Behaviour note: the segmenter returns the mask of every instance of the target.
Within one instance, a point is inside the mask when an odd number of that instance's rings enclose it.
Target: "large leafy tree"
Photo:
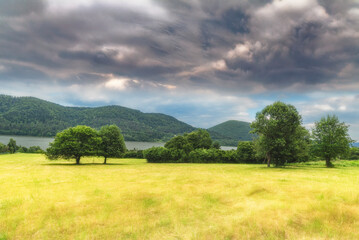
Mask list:
[[[297,141],[298,133],[298,129],[301,125],[301,117],[296,109],[293,105],[286,104],[279,101],[265,107],[262,111],[256,114],[256,120],[251,124],[252,132],[258,134],[260,144],[255,145],[260,147],[259,151],[264,152],[267,160],[267,166],[269,167],[272,162],[277,166],[284,165],[288,159],[293,158],[293,154],[295,154],[295,145]]]
[[[313,136],[314,151],[316,155],[325,159],[327,167],[333,167],[331,160],[336,158],[341,155],[344,155],[348,153],[350,149],[350,143],[353,142],[348,133],[349,126],[344,123],[339,121],[338,117],[334,115],[328,115],[327,117],[323,117],[319,122],[315,122],[315,125],[312,132]]]
[[[95,155],[99,146],[101,143],[101,139],[96,131],[90,127],[81,125],[75,127],[69,128],[57,134],[54,140],[50,145],[48,149],[46,154],[49,159],[56,159],[60,158],[69,159],[76,159],[76,164],[80,164],[81,157]]]
[[[126,148],[123,135],[122,136],[121,131],[118,126],[114,125],[106,125],[101,128],[99,132],[99,136],[101,137],[101,143],[99,146],[99,155],[103,156],[104,158],[104,164],[108,163],[107,162],[107,158],[116,157],[120,157],[126,150]]]

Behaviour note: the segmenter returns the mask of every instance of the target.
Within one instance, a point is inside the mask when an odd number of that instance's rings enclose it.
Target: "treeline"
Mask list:
[[[251,125],[252,133],[257,134],[256,140],[249,142],[239,142],[237,151],[225,151],[221,150],[212,141],[208,132],[204,130],[198,130],[182,136],[176,136],[166,143],[164,147],[154,147],[145,151],[144,154],[148,162],[159,163],[167,162],[178,163],[255,163],[267,162],[268,168],[272,163],[276,166],[283,166],[288,163],[306,161],[320,159],[325,159],[327,168],[333,166],[331,161],[337,158],[346,158],[353,159],[358,157],[358,148],[349,148],[352,141],[348,133],[348,126],[344,123],[340,122],[336,116],[327,116],[316,122],[311,134],[307,129],[302,126],[302,119],[295,107],[291,105],[280,102],[276,102],[266,107],[256,115],[256,119]]]
[[[49,159],[63,158],[68,159],[75,159],[78,165],[82,156],[103,156],[105,160],[111,157],[145,157],[150,163],[261,163],[266,162],[269,168],[272,163],[276,166],[283,166],[288,163],[324,159],[327,167],[332,167],[332,160],[339,158],[356,159],[359,155],[358,148],[350,148],[352,141],[348,133],[348,125],[340,121],[335,115],[324,117],[314,125],[311,133],[302,126],[302,119],[294,106],[280,102],[275,102],[274,104],[266,106],[262,111],[257,113],[256,119],[251,125],[252,131],[257,137],[251,142],[239,142],[237,150],[225,151],[220,149],[220,144],[212,140],[208,131],[200,129],[174,137],[167,142],[163,147],[153,147],[142,152],[135,151],[126,153],[126,147],[120,129],[115,125],[101,127],[99,131],[87,126],[80,126],[69,128],[57,134],[46,153]]]
[[[220,150],[220,146],[217,142],[213,142],[207,130],[199,129],[188,134],[184,134],[183,136],[176,136],[166,143],[164,147],[153,147],[144,151],[144,156],[148,162],[157,163],[163,163],[167,162],[176,163],[234,163],[238,162],[236,151],[233,150],[229,151]]]
[[[16,141],[13,139],[11,137],[7,145],[0,143],[0,154],[11,153],[9,154],[18,153],[44,153],[44,151],[38,146],[33,146],[27,147],[29,148],[19,145],[17,145]]]
[[[193,131],[195,128],[170,116],[164,114],[148,113],[143,113],[137,110],[127,108],[119,106],[108,106],[91,108],[81,107],[66,107],[36,98],[30,97],[13,97],[4,95],[0,95],[0,134],[7,135],[42,136],[50,137],[54,136],[59,132],[70,127],[81,125],[86,125],[98,129],[102,126],[115,124],[120,128],[124,137],[128,141],[166,141],[175,135]]]

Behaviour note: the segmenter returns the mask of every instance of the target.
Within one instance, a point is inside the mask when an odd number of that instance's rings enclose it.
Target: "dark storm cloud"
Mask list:
[[[43,11],[45,7],[45,2],[42,0],[10,0],[12,1],[6,0],[0,0],[0,15],[11,16],[16,16],[27,15],[33,13],[39,13]]]
[[[261,85],[267,90],[294,86],[298,90],[327,83],[351,75],[342,71],[357,68],[359,63],[359,25],[358,4],[353,1],[317,1],[313,0],[293,1],[286,0],[278,1],[204,1],[144,1],[154,8],[120,4],[115,1],[90,1],[88,5],[62,3],[58,1],[56,7],[51,7],[55,1],[43,1],[29,0],[25,1],[1,0],[0,5],[0,66],[7,68],[6,64],[19,65],[14,72],[14,65],[0,76],[0,80],[30,78],[65,80],[72,79],[89,83],[105,81],[109,76],[126,77],[165,84],[173,84],[179,87],[186,86],[214,89],[229,87],[233,91],[246,91]],[[346,83],[355,80],[344,79]]]

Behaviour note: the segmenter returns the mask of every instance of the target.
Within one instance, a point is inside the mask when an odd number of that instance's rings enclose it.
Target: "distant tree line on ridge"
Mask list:
[[[328,168],[333,166],[331,161],[337,158],[359,159],[359,148],[354,147],[350,148],[350,144],[353,142],[348,133],[348,125],[340,121],[335,115],[325,117],[316,122],[311,134],[302,125],[302,119],[294,106],[280,102],[276,102],[257,113],[256,119],[251,125],[252,131],[257,137],[252,141],[240,141],[236,150],[225,151],[220,149],[220,144],[212,140],[207,130],[198,129],[190,133],[173,137],[162,147],[155,147],[142,151],[127,151],[121,131],[116,125],[105,125],[98,131],[90,127],[83,125],[72,127],[58,133],[46,152],[48,159],[75,159],[76,164],[80,164],[80,159],[85,156],[103,156],[105,165],[108,158],[126,157],[131,158],[145,158],[151,163],[267,163],[268,167],[272,164],[276,166],[283,166],[287,163],[324,159]],[[16,152],[16,145],[11,140],[7,146],[0,144],[0,150],[5,149],[10,153]]]

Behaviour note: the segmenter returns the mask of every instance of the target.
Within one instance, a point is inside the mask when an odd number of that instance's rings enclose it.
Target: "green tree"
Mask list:
[[[210,149],[212,146],[212,140],[210,136],[209,132],[203,129],[198,129],[186,135],[185,136],[190,144],[193,146],[193,149],[197,149],[201,148],[206,149]]]
[[[16,152],[18,147],[17,146],[16,141],[12,138],[10,138],[8,145],[7,144],[9,152],[12,154]]]
[[[56,159],[60,158],[69,159],[76,159],[76,164],[80,164],[81,157],[95,155],[101,142],[101,139],[96,131],[90,127],[81,125],[75,127],[69,128],[57,134],[54,140],[50,145],[50,146],[47,150],[46,154],[49,159]]]
[[[116,157],[121,157],[121,156],[126,150],[126,148],[123,135],[122,136],[121,131],[118,126],[114,125],[106,125],[101,128],[99,132],[99,136],[101,137],[101,143],[99,146],[99,154],[104,157],[104,164],[106,164],[107,160],[107,158]]]
[[[310,133],[309,132],[306,128],[302,126],[298,126],[296,130],[293,144],[293,148],[291,148],[291,152],[289,157],[287,161],[290,162],[304,162],[309,160],[310,158],[311,139]]]
[[[252,163],[256,162],[256,156],[255,151],[254,142],[248,141],[240,141],[238,144],[237,149],[237,153],[239,160],[239,161],[243,162]]]
[[[294,106],[280,102],[276,102],[271,105],[266,106],[262,111],[256,114],[256,120],[251,125],[252,130],[251,132],[259,135],[259,142],[262,143],[256,145],[260,147],[259,152],[264,152],[267,160],[267,165],[269,168],[272,161],[277,167],[285,164],[289,158],[293,158],[294,151],[298,129],[301,123],[301,117]]]
[[[331,160],[336,158],[341,155],[344,155],[348,153],[350,149],[350,143],[353,142],[348,133],[349,126],[344,123],[339,121],[338,117],[334,115],[328,115],[327,117],[323,117],[319,122],[315,122],[315,125],[312,131],[314,141],[313,142],[316,155],[325,159],[327,167],[333,167]]]
[[[187,137],[183,136],[175,136],[167,142],[166,143],[164,146],[165,148],[172,149],[180,149],[184,151],[187,154],[193,150],[193,147],[191,143],[189,142]]]

